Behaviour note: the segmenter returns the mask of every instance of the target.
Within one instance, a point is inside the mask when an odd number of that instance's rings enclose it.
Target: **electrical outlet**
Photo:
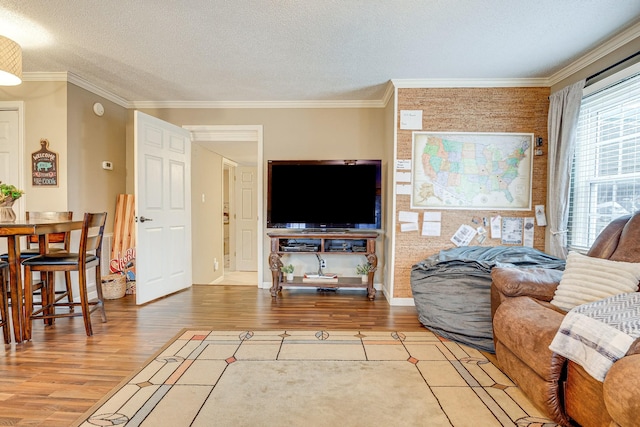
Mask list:
[[[322,259],[321,261],[320,259],[320,267],[322,268],[326,268],[326,260]]]

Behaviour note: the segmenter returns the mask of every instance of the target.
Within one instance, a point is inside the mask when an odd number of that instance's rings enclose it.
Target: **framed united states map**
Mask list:
[[[534,134],[524,133],[492,133],[414,132],[412,152],[412,184],[411,207],[415,209],[470,209],[531,210],[531,195],[533,148]]]

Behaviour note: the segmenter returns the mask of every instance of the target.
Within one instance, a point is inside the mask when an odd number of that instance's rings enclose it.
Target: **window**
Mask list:
[[[568,243],[570,249],[586,251],[593,243],[597,236],[608,223],[619,217],[640,210],[640,74],[636,68],[635,73],[607,86],[605,82],[597,88],[585,87],[585,95],[582,100],[578,124],[576,145],[571,174],[571,186],[569,202]]]

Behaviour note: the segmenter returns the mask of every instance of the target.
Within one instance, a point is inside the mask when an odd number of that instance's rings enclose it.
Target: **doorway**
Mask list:
[[[240,283],[247,277],[253,277],[249,282],[260,287],[267,287],[271,284],[263,280],[264,263],[263,258],[263,226],[260,219],[263,211],[262,181],[263,167],[262,125],[219,126],[213,125],[188,125],[183,127],[191,132],[192,141],[223,157],[223,184],[220,190],[223,200],[223,214],[219,221],[223,239],[221,243],[224,253],[224,260],[220,263],[226,277],[231,273],[233,284],[238,284],[235,277],[241,277]],[[236,187],[238,172],[253,168],[256,182],[255,190],[248,200],[244,191],[240,196]],[[255,216],[248,222],[253,223],[254,231],[248,240],[245,228],[237,232],[237,227],[245,223],[248,201]],[[250,269],[246,267],[245,257],[246,253],[252,253],[256,261]],[[223,277],[217,279],[212,283],[222,283]],[[243,262],[238,264],[238,253]]]

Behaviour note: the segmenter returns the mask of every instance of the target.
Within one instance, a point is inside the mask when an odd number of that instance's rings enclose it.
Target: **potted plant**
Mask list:
[[[283,273],[285,273],[287,282],[288,281],[293,281],[293,278],[294,266],[291,264],[287,265],[284,265],[280,268]]]
[[[0,182],[0,222],[14,222],[16,218],[15,213],[12,208],[15,201],[21,197],[24,192],[18,189],[13,185],[7,184]]]
[[[367,283],[368,281],[368,276],[372,268],[371,264],[367,262],[367,263],[362,264],[358,264],[356,267],[356,273],[360,276],[363,283]]]

